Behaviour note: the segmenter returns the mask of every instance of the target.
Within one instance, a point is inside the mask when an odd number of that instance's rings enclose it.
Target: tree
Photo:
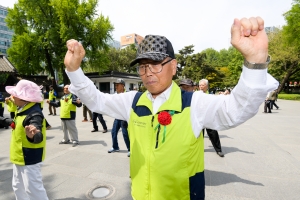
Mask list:
[[[111,33],[113,29],[108,17],[106,19],[102,14],[95,19],[98,0],[42,0],[37,1],[33,0],[20,0],[15,4],[13,9],[8,9],[8,14],[6,21],[9,28],[14,30],[15,34],[12,40],[12,46],[8,50],[8,54],[11,61],[16,67],[20,73],[28,75],[37,73],[44,71],[50,73],[51,77],[54,77],[54,69],[63,74],[63,81],[65,84],[69,82],[64,70],[64,66],[63,62],[66,51],[66,41],[72,38],[79,40],[86,49],[86,58],[83,60],[88,62],[82,62],[82,67],[91,66],[101,69],[107,64],[108,60],[105,54],[98,50],[108,50],[107,42],[111,37]]]
[[[105,50],[100,50],[101,54],[106,54],[108,61],[107,61],[105,69],[107,70],[114,71],[131,73],[135,73],[136,71],[137,70],[133,67],[130,67],[130,62],[136,58],[136,45],[134,44],[132,44],[127,47],[123,49],[117,49],[113,47],[109,48],[110,49],[106,52]],[[98,71],[98,69],[88,67],[87,71]]]
[[[242,55],[238,50],[233,47],[230,47],[228,50],[228,56],[229,60],[230,60],[228,64],[228,68],[230,72],[230,79],[229,77],[230,82],[234,85],[236,85],[239,79],[240,75],[242,71],[243,61],[244,59]]]
[[[290,79],[294,77],[299,77],[300,65],[299,66],[300,56],[300,38],[298,34],[297,34],[300,30],[300,24],[299,20],[300,14],[300,0],[294,0],[293,5],[290,11],[286,12],[283,16],[284,16],[287,23],[282,29],[278,29],[278,31],[273,33],[269,33],[269,50],[272,57],[272,60],[269,67],[269,71],[278,81],[279,79],[281,83],[278,89],[279,93],[284,88],[285,84],[289,82],[289,78]]]
[[[276,32],[269,34],[269,54],[272,56],[268,71],[271,74],[281,83],[278,89],[278,92],[282,91],[285,85],[289,80],[291,78],[298,73],[299,73],[300,69],[299,62],[299,52],[297,49],[298,47],[293,43],[289,43],[287,37],[286,39],[285,34],[282,30],[278,30],[278,32]]]
[[[207,54],[205,53],[196,53],[198,54],[188,55],[186,58],[186,64],[184,68],[183,67],[182,75],[183,75],[195,81],[199,81],[201,79],[205,78],[210,82],[210,86],[213,87],[217,87],[216,82],[220,82],[224,75],[209,63],[207,59]]]
[[[177,72],[174,78],[174,79],[178,79],[177,78],[182,76],[183,74],[182,75],[183,70],[186,65],[186,61],[188,56],[192,54],[194,51],[194,45],[188,45],[190,46],[185,46],[183,49],[179,50],[179,54],[176,54],[176,59],[178,64],[177,67]]]

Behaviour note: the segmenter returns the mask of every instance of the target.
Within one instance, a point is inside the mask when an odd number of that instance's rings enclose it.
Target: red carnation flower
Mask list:
[[[160,124],[165,126],[170,124],[172,120],[171,114],[170,113],[166,111],[163,111],[159,113],[158,117],[158,121]]]
[[[15,129],[15,122],[12,122],[10,125],[11,128],[14,129]]]

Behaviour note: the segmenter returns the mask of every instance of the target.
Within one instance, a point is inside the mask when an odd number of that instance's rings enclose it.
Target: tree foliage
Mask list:
[[[110,49],[108,52],[109,63],[108,64],[108,69],[114,71],[124,72],[131,73],[135,73],[136,71],[134,67],[130,67],[130,65],[131,61],[135,59],[137,50],[135,44],[133,44],[123,49],[119,49],[111,48]]]
[[[291,10],[290,10],[284,14],[285,19],[287,23],[282,29],[278,29],[278,31],[273,33],[269,33],[269,51],[272,57],[272,60],[269,67],[269,73],[271,74],[281,83],[278,89],[279,93],[284,88],[285,84],[289,82],[291,79],[300,78],[299,75],[300,67],[299,63],[300,59],[300,39],[299,34],[297,34],[300,30],[300,24],[299,20],[300,14],[300,0],[294,0]]]
[[[272,60],[270,63],[269,69],[269,73],[277,79],[281,83],[279,88],[278,89],[279,93],[283,89],[288,80],[298,73],[299,73],[300,69],[299,62],[299,54],[298,47],[293,43],[289,43],[287,38],[286,38],[285,34],[282,30],[278,30],[278,32],[273,33],[269,34],[269,52],[271,56],[272,54]]]
[[[98,0],[32,0],[19,0],[12,9],[8,9],[8,14],[6,20],[8,27],[14,30],[15,34],[12,40],[12,46],[8,50],[8,55],[11,61],[16,67],[20,73],[28,75],[37,73],[44,71],[50,73],[50,76],[54,77],[54,69],[60,73],[64,74],[64,83],[69,82],[64,72],[64,66],[63,62],[66,51],[66,41],[72,38],[80,41],[86,50],[86,58],[82,65],[83,68],[87,66],[92,66],[101,70],[107,64],[108,60],[101,50],[108,50],[107,42],[111,37],[111,33],[113,29],[108,17],[101,15],[96,17],[96,8]]]

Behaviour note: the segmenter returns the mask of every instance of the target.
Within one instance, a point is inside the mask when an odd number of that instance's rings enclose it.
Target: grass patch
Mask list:
[[[282,93],[278,94],[278,99],[293,100],[300,101],[300,94],[280,94]]]

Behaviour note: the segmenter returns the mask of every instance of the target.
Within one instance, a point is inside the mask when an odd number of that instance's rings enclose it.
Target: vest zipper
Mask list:
[[[160,129],[161,126],[159,124],[156,136],[156,144],[155,148],[158,148],[159,137]]]
[[[152,116],[151,125],[153,127],[154,116]]]

